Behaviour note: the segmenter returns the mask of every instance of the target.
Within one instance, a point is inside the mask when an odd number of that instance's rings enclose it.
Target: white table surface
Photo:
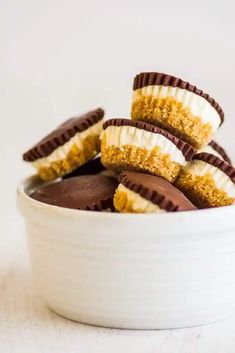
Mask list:
[[[3,210],[3,218],[1,218],[0,249],[0,353],[58,353],[62,352],[101,353],[118,353],[122,352],[143,353],[153,353],[157,352],[164,353],[235,353],[235,318],[230,319],[214,324],[186,329],[154,331],[134,331],[99,328],[72,322],[59,316],[48,309],[41,300],[36,291],[31,274],[24,231],[24,225],[22,220],[15,210],[11,215]]]

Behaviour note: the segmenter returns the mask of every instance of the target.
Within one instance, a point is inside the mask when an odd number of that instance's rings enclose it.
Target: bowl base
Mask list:
[[[46,304],[48,308],[58,315],[64,318],[69,320],[80,324],[103,328],[111,329],[126,330],[143,330],[141,331],[148,330],[177,330],[196,327],[199,326],[204,326],[218,323],[232,318],[235,314],[231,315],[231,314],[223,317],[203,322],[198,322],[194,324],[186,325],[188,324],[163,326],[159,323],[155,325],[149,325],[145,322],[146,323],[137,324],[136,322],[129,325],[126,323],[121,323],[120,320],[113,320],[115,319],[110,320],[106,318],[98,318],[90,317],[87,314],[85,319],[84,315],[79,315],[78,313],[70,312],[54,306],[55,305]]]

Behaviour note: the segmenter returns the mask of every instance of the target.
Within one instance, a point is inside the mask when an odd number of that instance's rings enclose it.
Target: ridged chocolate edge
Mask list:
[[[111,197],[101,200],[93,205],[94,206],[88,206],[85,208],[78,208],[78,210],[96,211],[101,211],[99,212],[105,211],[109,209],[113,212],[115,211],[115,209],[113,203],[113,198],[109,198]]]
[[[194,155],[196,151],[192,146],[176,137],[165,130],[153,125],[140,121],[122,118],[114,118],[109,120],[108,120],[103,124],[103,128],[105,129],[109,126],[131,126],[148,131],[148,132],[161,134],[173,143],[174,143],[177,148],[182,152],[186,160],[187,161],[191,160]]]
[[[178,210],[179,206],[179,205],[174,204],[172,201],[168,200],[167,199],[164,195],[159,193],[156,191],[152,191],[140,184],[133,183],[124,172],[119,177],[119,182],[122,184],[130,190],[138,194],[145,199],[159,206],[160,208],[165,210],[169,212],[173,212]]]
[[[216,151],[216,152],[220,154],[223,159],[228,163],[231,164],[231,160],[224,149],[224,148],[221,147],[218,143],[213,140],[208,144]]]
[[[219,169],[223,172],[230,178],[233,183],[235,183],[235,170],[230,164],[216,156],[212,154],[204,152],[202,152],[197,154],[192,158],[195,160],[200,160],[213,166]]]
[[[195,86],[177,77],[168,74],[156,72],[144,72],[146,73],[141,73],[135,76],[133,86],[133,91],[147,86],[154,85],[160,85],[167,86],[176,87],[187,90],[196,94],[207,100],[211,105],[218,113],[220,117],[222,125],[224,118],[224,113],[220,105],[211,97],[206,93],[199,89]]]
[[[58,206],[54,204],[48,203],[41,200],[39,200],[33,196],[34,192],[31,195],[30,193],[30,197],[38,202],[39,202],[53,206],[72,209],[78,210],[97,211],[104,211],[110,209],[113,213],[115,210],[113,203],[113,198],[109,197],[105,199],[99,201],[93,204],[86,207],[81,207],[73,208],[62,206]]]
[[[97,109],[89,112],[77,118],[84,118],[87,120],[81,124],[79,121],[70,128],[63,131],[59,137],[54,137],[45,142],[36,144],[36,145],[23,154],[23,160],[30,162],[34,161],[41,158],[46,157],[52,153],[55,149],[69,141],[77,132],[82,132],[98,122],[104,117],[104,111],[101,107]]]

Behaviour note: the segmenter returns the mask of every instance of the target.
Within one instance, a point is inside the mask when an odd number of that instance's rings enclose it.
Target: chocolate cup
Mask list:
[[[181,88],[191,92],[207,100],[216,111],[219,115],[221,120],[221,125],[224,120],[224,113],[220,105],[211,97],[206,93],[199,89],[195,86],[177,77],[168,74],[156,72],[144,72],[146,73],[141,73],[135,76],[133,85],[133,89],[136,90],[147,86],[158,85],[168,86]]]
[[[113,201],[113,197],[118,184],[117,180],[113,178],[101,175],[87,175],[85,176],[79,176],[60,181],[42,186],[35,190],[30,196],[31,197],[36,200],[48,204],[72,209],[97,211],[114,210]]]
[[[179,211],[194,210],[198,209],[184,196],[184,194],[171,184],[165,180],[159,177],[153,176],[148,174],[133,172],[126,171],[121,174],[119,178],[119,182],[132,191],[138,194],[145,199],[159,206],[160,208],[170,212]]]
[[[98,122],[103,118],[104,114],[104,110],[100,108],[89,112],[85,114],[78,117],[71,118],[67,120],[61,124],[54,130],[33,146],[33,147],[23,154],[23,159],[28,162],[32,162],[36,160],[41,158],[46,157],[51,154],[54,150],[63,145],[67,142],[78,132],[82,132]]]
[[[107,120],[103,125],[104,130],[109,126],[130,126],[147,131],[153,133],[157,133],[162,135],[172,142],[182,153],[187,161],[191,160],[196,151],[192,146],[185,142],[184,142],[170,133],[156,126],[140,121],[121,118],[112,118],[114,119]]]
[[[230,164],[216,156],[212,154],[204,152],[202,152],[197,154],[192,158],[195,160],[200,160],[213,166],[219,169],[223,172],[230,178],[233,183],[235,183],[235,170]]]

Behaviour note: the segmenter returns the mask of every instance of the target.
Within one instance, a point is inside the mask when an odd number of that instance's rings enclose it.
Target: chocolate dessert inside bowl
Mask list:
[[[113,204],[113,196],[118,183],[116,179],[102,175],[87,175],[83,176],[79,176],[56,182],[39,187],[29,196],[36,200],[52,205],[79,210],[102,211],[110,211],[114,209]]]
[[[235,205],[234,169],[225,150],[212,139],[224,118],[223,110],[211,97],[185,81],[169,75],[155,73],[139,74],[135,79],[131,119],[116,118],[107,120],[103,125],[103,110],[92,111],[76,123],[76,137],[71,136],[75,131],[69,129],[67,136],[56,138],[54,142],[59,142],[62,148],[62,154],[52,146],[46,152],[43,140],[24,155],[24,159],[35,164],[39,175],[25,179],[18,187],[18,206],[25,220],[33,269],[38,288],[47,305],[60,315],[79,322],[100,326],[130,329],[165,329],[186,327],[214,322],[235,314]],[[70,151],[70,138],[77,142],[71,158]],[[94,159],[101,150],[101,158]]]
[[[176,212],[130,214],[82,210],[60,207],[36,200],[30,196],[35,187],[44,187],[38,176],[23,181],[18,187],[18,207],[26,222],[27,235],[33,271],[38,290],[47,305],[57,313],[72,320],[92,325],[126,329],[165,329],[186,327],[205,324],[223,319],[235,314],[235,286],[234,282],[235,270],[235,206],[217,207],[208,209]]]

